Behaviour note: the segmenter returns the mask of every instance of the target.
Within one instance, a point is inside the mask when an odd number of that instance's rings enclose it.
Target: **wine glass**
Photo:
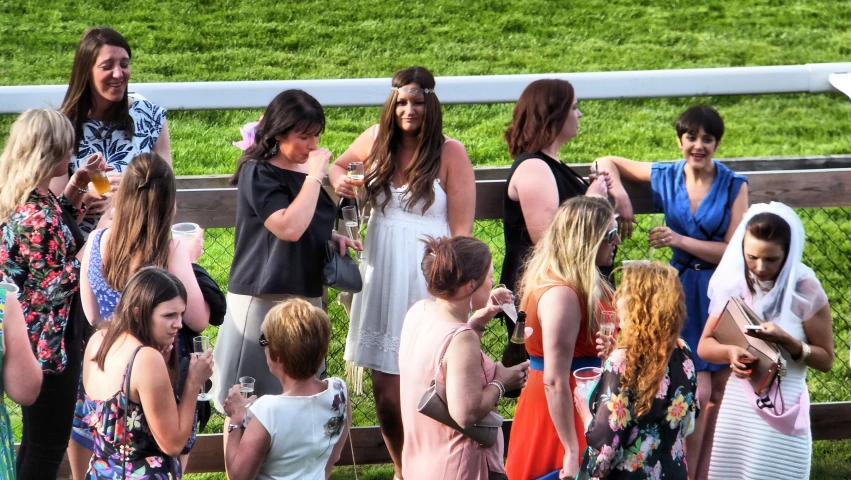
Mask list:
[[[352,241],[360,241],[360,228],[357,207],[347,206],[342,209],[342,213],[345,229],[345,233]],[[355,249],[355,259],[360,262],[360,253]]]
[[[363,162],[351,162],[348,166],[348,176],[352,182],[356,203],[358,208],[358,212],[365,214],[365,212],[361,207],[361,197],[359,188],[364,185],[365,174]],[[364,215],[364,218],[368,220],[368,216]],[[367,223],[364,219],[363,223]]]
[[[600,326],[599,333],[604,336],[613,336],[615,328],[616,322],[616,313],[613,311],[603,311],[601,313]]]
[[[498,302],[503,312],[514,322],[516,322],[518,317],[516,307],[512,300],[505,302]],[[511,291],[503,284],[499,284],[495,286],[494,285],[493,290],[500,289],[505,289]],[[496,301],[496,298],[493,299]]]
[[[193,339],[193,352],[195,353],[196,357],[200,357],[202,355],[210,348],[209,337],[203,336],[198,336]],[[198,398],[197,396],[198,401],[208,401],[212,400],[212,395],[205,391],[205,384],[202,384]]]

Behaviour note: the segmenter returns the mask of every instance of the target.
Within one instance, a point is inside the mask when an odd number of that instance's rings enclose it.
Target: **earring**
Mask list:
[[[470,311],[468,315],[468,318],[472,316],[474,308],[473,307],[473,299],[471,295],[469,304],[470,308]]]

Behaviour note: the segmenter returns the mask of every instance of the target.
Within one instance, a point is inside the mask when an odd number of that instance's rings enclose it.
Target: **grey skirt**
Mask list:
[[[279,380],[269,370],[264,349],[259,343],[262,322],[269,311],[276,304],[297,296],[289,295],[264,295],[252,296],[227,293],[227,313],[218,333],[217,341],[214,348],[214,369],[212,393],[214,405],[219,412],[224,413],[222,406],[231,387],[238,383],[238,379],[243,376],[255,377],[255,386],[254,395],[282,394],[282,387]],[[321,298],[306,298],[302,297],[316,307],[322,308]],[[324,374],[324,363],[318,374]]]

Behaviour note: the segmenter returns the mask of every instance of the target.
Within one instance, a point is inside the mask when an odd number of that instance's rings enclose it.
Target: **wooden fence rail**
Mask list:
[[[830,156],[826,157],[808,157],[737,159],[723,160],[725,164],[735,171],[745,173],[749,180],[749,197],[751,203],[779,201],[793,207],[836,207],[851,206],[851,156]],[[236,188],[227,187],[227,175],[178,177],[178,221],[191,221],[207,228],[222,228],[235,226]],[[476,219],[497,219],[501,217],[508,167],[476,168]],[[811,408],[813,440],[851,439],[851,402],[814,403]],[[352,428],[351,440],[357,464],[391,463],[378,426]],[[188,472],[224,472],[222,434],[199,435],[188,466]],[[626,185],[636,213],[652,213],[651,193],[647,186]],[[352,465],[352,448],[344,448],[339,465]],[[572,165],[581,175],[587,175],[589,164]],[[510,435],[511,420],[505,423],[506,446]],[[67,472],[67,464],[63,464],[63,472]]]

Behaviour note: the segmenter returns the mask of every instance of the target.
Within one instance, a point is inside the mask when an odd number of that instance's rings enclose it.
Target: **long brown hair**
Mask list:
[[[67,159],[73,145],[73,130],[69,120],[56,110],[44,109],[30,109],[21,114],[12,125],[3,151],[0,155],[0,177],[2,184],[0,191],[0,222],[5,221],[11,216],[17,206],[23,204],[40,182],[53,176],[55,170]]]
[[[445,141],[442,130],[442,112],[440,103],[434,91],[435,79],[431,72],[424,67],[414,66],[393,73],[392,86],[398,88],[414,83],[432,92],[423,94],[425,99],[425,110],[412,161],[403,171],[407,192],[406,209],[410,210],[419,200],[424,199],[422,214],[434,203],[434,182],[439,172],[441,155]],[[397,90],[392,89],[382,108],[378,133],[372,148],[364,163],[366,173],[365,188],[367,199],[374,199],[382,192],[385,198],[379,207],[383,211],[391,196],[390,188],[397,166],[394,157],[400,152],[402,141],[402,133],[397,124],[396,117]]]
[[[269,104],[256,128],[254,143],[246,149],[238,161],[236,170],[229,181],[230,185],[238,185],[240,171],[245,163],[249,161],[266,162],[273,158],[279,151],[278,141],[275,136],[285,136],[291,132],[318,135],[325,131],[325,118],[324,111],[320,103],[313,97],[304,91],[296,89],[280,92]]]
[[[504,135],[510,155],[514,158],[523,153],[535,153],[553,144],[561,131],[567,118],[575,96],[574,88],[568,81],[556,79],[541,79],[531,83],[525,88],[516,104],[512,114],[512,120]]]
[[[119,32],[107,27],[96,27],[88,30],[84,33],[77,47],[68,88],[60,108],[61,112],[71,120],[75,131],[74,154],[78,154],[80,142],[83,136],[83,126],[93,105],[92,80],[92,70],[102,47],[108,45],[121,48],[127,51],[128,57],[132,58],[131,48],[125,38]],[[104,126],[109,129],[123,131],[126,138],[132,138],[134,134],[134,123],[129,113],[128,88],[126,88],[122,100],[111,105],[106,112]]]
[[[187,293],[184,286],[177,277],[161,268],[155,267],[147,267],[139,270],[130,280],[119,301],[102,343],[93,359],[103,372],[105,365],[106,357],[113,344],[125,333],[135,337],[142,345],[159,349],[163,346],[154,344],[151,322],[154,311],[159,304],[180,297],[185,303],[187,299]],[[167,366],[173,382],[177,363],[177,348],[174,348]]]
[[[144,153],[136,156],[129,162],[128,168],[123,177],[114,201],[115,213],[103,260],[103,276],[108,286],[117,291],[122,291],[135,270],[141,267],[151,265],[166,268],[170,252],[170,227],[172,223],[176,198],[176,189],[173,171],[165,160],[155,153]]]
[[[589,341],[592,333],[597,331],[600,301],[611,297],[611,288],[599,273],[596,263],[596,256],[607,232],[608,226],[615,214],[609,202],[600,198],[582,196],[569,199],[558,209],[552,223],[534,249],[524,267],[524,271],[517,291],[521,297],[531,294],[540,287],[551,285],[571,285],[584,305],[586,314],[586,325]]]
[[[658,262],[633,264],[623,269],[622,283],[616,294],[616,301],[624,300],[626,309],[625,327],[621,330],[617,346],[625,349],[626,363],[620,380],[622,392],[628,390],[634,395],[634,419],[649,411],[667,369],[668,363],[685,320],[685,298],[677,270],[669,265]]]

